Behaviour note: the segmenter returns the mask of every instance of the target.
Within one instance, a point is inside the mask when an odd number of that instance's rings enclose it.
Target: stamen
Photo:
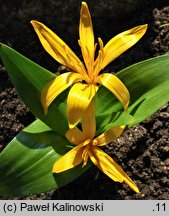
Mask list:
[[[83,163],[82,167],[84,167],[87,163],[89,155],[88,153],[89,151],[90,145],[87,145],[84,149],[83,153],[82,154]]]
[[[102,55],[104,55],[104,48],[103,50],[104,45],[102,40],[99,36],[98,40],[100,47],[101,52],[102,50]]]
[[[103,42],[101,38],[98,38],[98,40],[100,47],[99,53],[100,55],[98,65],[99,65],[99,69],[101,70],[101,65],[103,61],[104,55],[104,51],[103,46],[104,48]],[[100,72],[100,71],[99,71],[99,72]]]
[[[94,63],[94,75],[95,77],[94,78],[96,79],[98,75],[101,70],[101,64],[103,56],[102,52],[103,51],[99,50],[98,56],[95,62]]]
[[[92,142],[93,145],[96,146],[97,146],[97,140],[94,139]]]
[[[95,43],[94,49],[94,53],[95,51],[96,53],[97,43]]]
[[[83,146],[87,146],[91,141],[91,139],[87,139],[83,144]]]
[[[94,69],[95,79],[96,79],[98,75],[102,68],[101,67],[103,61],[104,55],[104,45],[102,40],[99,36],[98,40],[100,47],[100,49],[98,53],[98,56],[95,62],[94,63],[95,68]]]

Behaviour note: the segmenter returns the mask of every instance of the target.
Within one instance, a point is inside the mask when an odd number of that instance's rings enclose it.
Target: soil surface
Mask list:
[[[17,197],[13,198],[5,197],[0,197],[0,199],[51,199],[55,200],[60,199],[109,199],[113,200],[118,199],[122,200],[147,199],[169,199],[169,137],[169,105],[167,104],[157,112],[142,123],[124,132],[116,141],[105,147],[105,151],[120,165],[138,186],[142,193],[136,194],[125,184],[115,183],[101,172],[94,166],[74,181],[58,190],[27,197]],[[128,52],[124,54],[112,63],[107,69],[111,71],[117,71],[133,63],[155,56],[169,53],[169,25],[163,25],[169,23],[169,3],[166,1],[154,1],[155,3],[146,8],[144,12],[145,17],[141,18],[149,24],[149,30],[142,40]],[[35,118],[21,100],[13,87],[2,64],[0,64],[0,111],[1,115],[0,122],[0,150],[2,150],[14,136],[26,126],[30,124]],[[26,36],[23,34],[19,35],[18,38],[11,38],[10,33],[10,28],[8,28],[9,33],[0,35],[0,39],[16,49],[23,51],[22,53],[49,69],[56,72],[56,66],[59,66],[42,50],[34,50],[29,52],[28,47],[37,42],[37,40],[29,41],[28,45],[22,50],[20,41]],[[26,37],[34,35],[33,31],[28,30]],[[65,68],[60,66],[57,71],[61,71]]]

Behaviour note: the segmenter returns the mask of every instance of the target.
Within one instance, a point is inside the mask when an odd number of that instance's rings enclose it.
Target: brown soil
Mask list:
[[[169,181],[168,177],[169,165],[169,160],[168,156],[169,150],[169,106],[165,105],[156,113],[140,124],[128,130],[116,141],[105,147],[105,151],[121,166],[136,183],[140,189],[141,194],[135,194],[127,185],[114,182],[102,173],[94,166],[80,177],[71,183],[58,190],[47,193],[43,193],[39,195],[26,197],[17,197],[13,199],[91,199],[140,199],[169,199]],[[169,5],[160,3],[153,5],[143,12],[147,18],[145,22],[148,22],[150,27],[148,33],[141,42],[128,52],[119,58],[107,69],[116,71],[131,64],[144,59],[162,54],[169,53],[169,26],[159,28],[162,24],[169,23]],[[12,86],[5,69],[1,63],[0,68],[0,111],[1,115],[0,124],[0,149],[2,150],[13,137],[21,130],[32,122],[35,118],[29,111],[20,99]],[[24,52],[22,53],[44,66],[52,70],[56,67],[56,63],[52,61],[48,55],[44,54],[42,50],[40,52],[33,50],[30,53],[27,46],[22,50],[20,42],[24,37],[23,33],[19,38],[13,38],[7,34],[1,34],[0,39],[8,44],[12,44],[13,47]],[[1,197],[1,199],[11,199],[7,197]],[[28,33],[32,35],[34,33],[29,30]],[[32,46],[31,40],[28,46]]]

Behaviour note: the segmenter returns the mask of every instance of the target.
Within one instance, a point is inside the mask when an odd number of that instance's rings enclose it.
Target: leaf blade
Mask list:
[[[151,115],[156,111],[162,106],[166,104],[169,100],[169,66],[169,55],[163,55],[157,57],[146,60],[132,65],[122,70],[116,74],[120,80],[124,83],[130,92],[131,100],[128,111],[128,114],[132,114],[134,120],[127,123],[131,126],[142,121]],[[118,118],[124,117],[125,114],[120,103],[117,100],[107,89],[102,86],[98,89],[98,93],[96,103],[97,108],[96,111],[97,118],[102,115],[106,115],[110,114],[114,112],[120,112],[124,114],[119,116],[114,122],[115,126],[118,120],[118,125],[123,122],[124,118],[120,119]]]
[[[75,168],[65,172],[58,174],[52,174],[52,167],[56,160],[60,158],[64,154],[72,148],[71,144],[63,137],[58,135],[42,122],[40,120],[36,120],[36,121],[26,128],[12,140],[10,144],[1,152],[0,157],[0,174],[0,195],[13,196],[22,196],[44,192],[59,188],[72,181],[89,168],[89,165],[88,165],[82,169],[81,165]]]

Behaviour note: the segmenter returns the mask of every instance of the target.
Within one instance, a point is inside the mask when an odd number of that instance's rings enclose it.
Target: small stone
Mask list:
[[[169,166],[169,158],[167,158],[164,162],[165,165],[168,166]]]

